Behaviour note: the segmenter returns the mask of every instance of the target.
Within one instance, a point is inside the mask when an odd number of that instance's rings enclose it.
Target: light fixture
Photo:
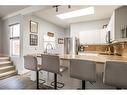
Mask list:
[[[55,5],[51,7],[56,8],[56,12],[60,11],[59,10],[58,8],[60,8],[58,7],[62,5]],[[71,5],[68,5],[68,9],[72,8],[71,7]]]
[[[51,7],[56,8],[56,12],[58,12],[58,7],[61,5],[55,5]]]
[[[94,14],[94,7],[88,7],[88,8],[76,10],[77,11],[73,11],[61,14],[55,15],[59,18],[62,19],[66,19],[76,17],[88,15],[90,15]]]

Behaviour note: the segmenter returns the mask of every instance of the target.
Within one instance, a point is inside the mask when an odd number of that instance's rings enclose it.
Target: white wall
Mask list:
[[[79,32],[82,31],[89,31],[93,30],[91,31],[102,29],[103,25],[108,24],[109,20],[110,19],[102,19],[104,20],[100,20],[94,21],[84,22],[72,24],[70,26],[70,36],[72,37],[76,36],[77,38],[79,36]]]
[[[24,26],[23,29],[24,30],[23,33],[24,31],[23,36],[23,55],[29,54],[32,53],[40,53],[44,52],[44,47],[43,42],[44,38],[43,40],[44,35],[47,35],[47,32],[51,32],[55,34],[54,35],[56,38],[56,42],[57,50],[56,48],[57,52],[62,53],[63,53],[63,45],[59,44],[58,43],[58,38],[61,37],[61,38],[65,37],[65,32],[64,28],[59,27],[46,21],[34,16],[28,15],[26,15],[22,18],[24,19],[23,26]],[[31,19],[32,20],[36,22],[38,22],[38,35],[37,33],[38,37],[38,46],[30,46],[29,43],[29,36],[31,33],[30,34],[30,29],[29,25]],[[36,47],[36,51],[35,49]]]
[[[9,18],[10,19],[6,19],[2,21],[2,48],[3,54],[10,56],[10,46],[9,31],[9,25],[15,24],[16,23],[20,23],[21,25],[21,36],[22,34],[22,20],[23,22],[22,17],[21,15],[17,15],[17,16]],[[20,50],[21,48],[21,56],[11,56],[11,59],[15,65],[17,70],[18,70],[18,72],[19,74],[22,70],[23,68],[22,61],[23,63],[22,59],[23,61],[22,52],[22,44]],[[21,40],[21,44],[22,42],[22,36],[20,38]]]
[[[21,15],[17,15],[17,16],[7,19],[3,20],[2,23],[2,47],[3,45],[2,49],[3,53],[9,56],[10,52],[10,45],[9,41],[10,43],[9,36],[9,25],[17,23],[20,23],[21,27],[20,39],[21,43],[21,56],[11,56],[11,58],[16,67],[16,70],[17,68],[19,74],[21,74],[25,71],[23,61],[23,55],[35,53],[42,53],[43,51],[43,38],[44,34],[47,34],[47,32],[53,32],[55,35],[56,39],[56,44],[58,40],[57,39],[60,37],[64,37],[65,35],[64,30],[66,30],[62,28],[50,23],[39,18],[34,16],[28,15],[23,16]],[[29,44],[30,40],[29,42],[30,26],[30,20],[32,20],[38,22],[38,46],[30,46]],[[63,53],[63,49],[64,49],[63,45],[59,44],[57,44],[57,49],[59,53]],[[34,49],[36,48],[37,50]]]
[[[2,21],[2,37],[3,41],[2,42],[3,48],[2,49],[4,54],[9,55],[10,53],[9,49],[10,47],[10,43],[9,40],[10,42],[9,38],[9,34],[10,36],[9,31],[9,25],[16,24],[16,23],[20,23],[22,27],[21,21],[22,23],[22,16],[20,15],[18,15],[16,16]],[[22,34],[22,31],[21,32]]]

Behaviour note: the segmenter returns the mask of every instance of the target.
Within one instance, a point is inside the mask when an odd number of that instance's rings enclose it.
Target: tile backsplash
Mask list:
[[[86,48],[84,45],[84,51],[91,51],[104,52],[109,52],[110,50],[111,54],[122,56],[127,57],[127,42],[118,42],[120,43],[116,43],[109,45],[88,45]]]
[[[121,42],[113,44],[113,48],[114,46],[113,50],[114,48],[114,54],[117,54],[122,56],[127,57],[127,42]]]
[[[106,50],[108,46],[106,45],[88,45],[86,48],[84,45],[84,51],[92,51],[105,52],[105,50]]]

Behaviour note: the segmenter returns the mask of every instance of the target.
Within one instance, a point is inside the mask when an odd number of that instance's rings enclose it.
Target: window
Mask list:
[[[48,51],[51,52],[50,50],[54,50],[56,47],[55,41],[55,37],[51,37],[46,35],[44,35],[44,50],[48,50],[47,53]]]
[[[10,25],[10,54],[13,56],[19,56],[20,54],[20,24],[13,24],[15,25]]]

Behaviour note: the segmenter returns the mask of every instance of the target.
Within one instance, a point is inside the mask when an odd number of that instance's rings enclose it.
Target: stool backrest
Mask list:
[[[60,74],[59,67],[60,67],[60,63],[59,56],[51,55],[42,54],[42,56],[41,54],[42,60],[41,69],[49,72]]]
[[[105,84],[114,86],[122,88],[127,88],[127,62],[112,61],[108,61],[105,63],[104,72],[103,81]]]
[[[37,69],[37,58],[33,56],[29,55],[25,55],[27,56],[24,56],[24,68],[29,70],[36,71]]]
[[[72,59],[70,62],[70,76],[74,78],[81,79],[79,80],[91,81],[95,81],[96,77],[96,63],[92,61],[84,60]]]

